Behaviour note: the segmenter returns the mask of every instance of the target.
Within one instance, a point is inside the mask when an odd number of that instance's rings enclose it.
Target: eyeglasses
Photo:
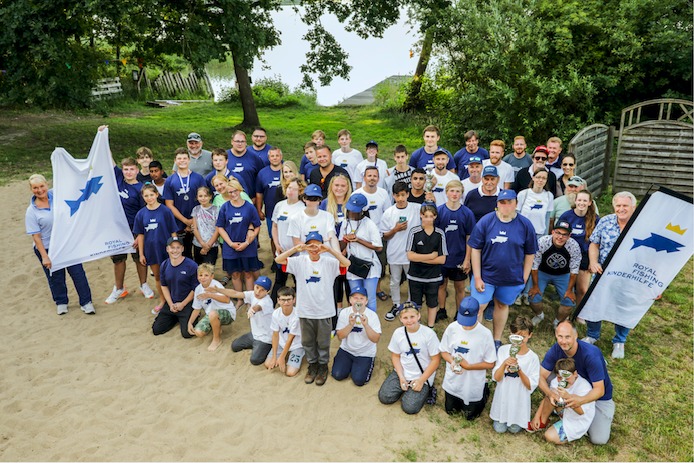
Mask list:
[[[535,156],[534,159],[536,160],[540,160],[545,161],[549,158],[547,157],[545,157]]]
[[[572,163],[564,163],[563,162],[562,167],[572,167],[576,164]]]
[[[252,135],[253,138],[265,138],[268,136],[264,135]]]
[[[278,298],[278,300],[280,303],[285,302],[293,302],[293,298],[289,297],[285,298]]]
[[[232,140],[233,143],[244,143],[247,141],[245,140]]]
[[[555,234],[562,237],[567,237],[571,234],[567,233],[563,233],[556,230],[554,230]]]

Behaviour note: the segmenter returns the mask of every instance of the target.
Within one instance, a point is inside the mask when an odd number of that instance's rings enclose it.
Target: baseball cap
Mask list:
[[[350,296],[356,294],[360,294],[366,297],[369,297],[365,288],[361,286],[354,286],[356,287],[352,288],[350,292]]]
[[[585,180],[583,179],[579,176],[574,176],[570,177],[567,183],[568,185],[575,186],[581,186],[585,185]]]
[[[533,153],[534,154],[538,152],[542,152],[546,154],[548,154],[548,150],[546,146],[544,145],[540,145],[536,147]]]
[[[456,319],[459,324],[467,327],[475,325],[477,321],[479,309],[479,304],[477,300],[470,296],[468,296],[461,301]]]
[[[448,156],[448,154],[445,150],[441,149],[437,149],[433,155],[434,157],[440,154],[444,154],[444,155]]]
[[[511,189],[502,189],[499,194],[497,198],[497,201],[504,200],[508,200],[517,199],[517,195],[515,191]]]
[[[499,177],[498,172],[496,167],[491,165],[487,165],[489,166],[484,167],[483,171],[482,176],[488,176]]]
[[[258,285],[262,287],[268,291],[271,289],[272,283],[270,279],[266,276],[261,276],[256,279],[255,284],[256,285]]]
[[[375,140],[371,140],[367,142],[366,145],[367,149],[370,146],[374,146],[378,148],[378,144]]]
[[[167,245],[168,246],[175,242],[179,243],[182,245],[183,245],[183,241],[177,236],[173,236],[168,239],[166,243]]]
[[[304,191],[304,196],[307,197],[322,197],[323,195],[321,188],[318,185],[314,184],[311,184],[307,185]]]
[[[319,232],[313,231],[314,232],[309,232],[306,237],[306,241],[304,242],[308,243],[310,241],[318,241],[322,243],[323,242],[323,238],[321,234]]]
[[[563,229],[571,233],[572,229],[571,225],[566,221],[560,221],[554,225],[554,229]]]
[[[478,164],[482,164],[482,159],[478,156],[471,156],[469,159],[468,165],[477,163]]]
[[[345,207],[348,211],[353,212],[362,212],[368,204],[368,200],[363,194],[359,193],[353,193],[350,197]]]
[[[193,132],[188,134],[187,141],[202,141],[200,134]]]

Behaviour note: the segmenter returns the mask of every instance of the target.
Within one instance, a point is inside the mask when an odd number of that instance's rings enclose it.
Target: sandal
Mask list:
[[[389,297],[385,292],[381,291],[380,291],[375,295],[382,301],[386,301]]]
[[[220,280],[220,283],[225,287],[226,287],[230,280],[230,279],[227,275]]]

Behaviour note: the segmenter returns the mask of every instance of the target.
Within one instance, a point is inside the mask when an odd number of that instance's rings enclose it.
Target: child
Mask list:
[[[301,344],[301,335],[299,319],[294,309],[295,301],[295,290],[289,287],[281,287],[278,292],[278,299],[280,307],[274,310],[271,320],[270,328],[272,332],[272,348],[265,361],[265,366],[269,371],[278,366],[280,371],[290,377],[295,376],[299,371],[305,352]]]
[[[368,299],[367,290],[361,286],[355,286],[351,291],[349,299],[351,306],[341,311],[337,321],[336,334],[341,341],[340,347],[333,361],[332,376],[339,381],[351,376],[355,385],[362,386],[369,381],[373,369],[377,346],[381,333],[380,321],[375,311],[365,310]]]
[[[236,309],[229,296],[217,292],[214,288],[223,288],[222,284],[213,278],[214,274],[214,266],[208,263],[203,263],[198,266],[197,276],[200,284],[196,287],[193,303],[193,309],[196,310],[204,309],[206,315],[193,327],[189,325],[189,331],[201,339],[203,337],[212,330],[213,337],[212,341],[208,347],[209,352],[215,351],[222,343],[221,339],[222,325],[229,325],[236,319]]]
[[[193,251],[194,259],[197,264],[206,263],[212,264],[213,267],[216,262],[218,255],[218,245],[217,241],[219,234],[216,226],[219,210],[217,206],[212,205],[212,195],[211,191],[208,187],[204,186],[197,189],[197,198],[199,205],[195,206],[192,211],[193,227]]]
[[[162,292],[160,280],[160,264],[167,259],[166,244],[167,240],[176,235],[177,225],[173,213],[159,202],[159,192],[155,185],[147,184],[142,187],[141,192],[145,205],[136,215],[132,230],[137,236],[137,246],[140,262],[143,266],[150,266],[155,278],[156,285],[159,295],[159,304],[152,309],[153,314],[158,314],[166,301]]]
[[[322,146],[325,144],[325,140],[326,136],[325,132],[321,130],[315,130],[312,134],[311,142],[312,141],[318,148],[318,146]]]
[[[446,185],[453,180],[459,180],[458,176],[446,168],[449,158],[447,152],[443,150],[437,150],[433,157],[434,167],[432,173],[435,180],[435,184],[432,190],[435,198],[436,206],[438,207],[446,203]]]
[[[368,165],[377,167],[379,174],[379,182],[377,186],[384,189],[386,189],[385,180],[390,174],[385,161],[381,159],[378,159],[378,145],[373,139],[366,143],[366,152],[367,158],[362,161],[356,166],[355,177],[356,180],[355,185],[355,189],[359,189],[364,183],[364,173]]]
[[[313,169],[317,167],[316,154],[316,147],[317,145],[313,142],[307,142],[304,146],[304,155],[301,160],[299,172],[303,181],[307,183]]]
[[[250,363],[257,366],[263,363],[267,358],[272,348],[272,336],[270,327],[273,311],[272,301],[268,293],[271,287],[271,280],[265,276],[260,276],[255,282],[253,291],[242,292],[231,289],[216,288],[217,292],[233,298],[243,299],[244,303],[248,304],[247,316],[250,321],[251,331],[235,339],[231,345],[231,350],[238,353],[242,350],[251,349]]]
[[[544,435],[546,440],[559,445],[579,439],[587,433],[595,415],[595,402],[593,401],[574,408],[555,406],[555,410],[563,417],[546,430]],[[566,398],[570,395],[582,397],[592,391],[592,384],[577,374],[574,358],[563,358],[556,362],[554,372],[557,376],[550,382],[550,388],[556,389],[561,397]],[[565,370],[573,374],[566,380],[568,384],[567,388],[558,387],[558,376],[560,370]],[[552,407],[546,397],[540,407]]]
[[[154,160],[149,164],[149,174],[151,178],[151,183],[156,187],[158,191],[160,196],[159,200],[163,205],[163,198],[161,198],[166,179],[166,174],[163,169],[161,162]]]
[[[438,338],[433,330],[420,324],[420,316],[419,308],[413,303],[408,301],[403,306],[399,313],[400,320],[403,326],[395,330],[388,346],[394,369],[383,383],[378,393],[379,401],[384,404],[392,404],[402,398],[401,407],[406,414],[415,414],[419,412],[427,400],[430,388],[434,383],[436,372],[441,360]]]
[[[217,148],[212,151],[212,160],[213,170],[206,175],[205,178],[206,185],[210,188],[211,192],[215,190],[212,184],[212,180],[216,175],[220,174],[227,178],[231,177],[231,173],[228,167],[228,154],[226,150],[219,148]]]
[[[338,144],[340,145],[340,149],[336,150],[332,153],[332,160],[333,164],[340,166],[348,171],[349,175],[352,180],[352,190],[356,189],[354,179],[359,178],[356,174],[358,164],[363,161],[363,156],[361,152],[351,147],[351,135],[350,131],[346,129],[343,129],[338,132]]]
[[[501,433],[508,431],[514,434],[525,428],[530,420],[531,404],[531,395],[538,385],[540,370],[539,358],[528,346],[528,342],[532,336],[533,325],[530,319],[524,316],[519,316],[510,325],[511,334],[522,336],[523,340],[515,359],[510,356],[511,344],[506,344],[499,348],[497,361],[492,371],[493,380],[497,383],[490,411],[490,417],[493,421],[493,427],[496,432]]]
[[[385,320],[390,321],[394,320],[401,301],[400,288],[402,274],[408,272],[410,263],[407,257],[406,244],[409,233],[412,228],[420,225],[419,205],[407,201],[409,191],[405,182],[399,181],[392,186],[392,192],[395,203],[384,212],[379,227],[383,241],[388,243],[386,251],[387,261],[390,271],[390,292],[393,304],[391,310],[384,315]]]
[[[152,151],[147,147],[143,146],[138,148],[136,152],[136,156],[137,162],[140,167],[139,171],[137,175],[137,180],[141,183],[152,182],[151,176],[149,172],[150,164],[153,160],[153,156]]]
[[[496,351],[492,334],[490,330],[478,322],[479,303],[473,297],[465,297],[459,307],[456,320],[447,327],[441,339],[440,347],[442,359],[447,362],[445,375],[442,386],[445,392],[445,409],[447,413],[462,412],[468,421],[476,419],[483,411],[489,395],[489,389],[486,379],[486,370],[493,368],[496,360]]]
[[[410,265],[407,275],[412,301],[417,305],[421,305],[425,296],[428,309],[428,327],[433,328],[436,316],[438,303],[438,287],[442,281],[442,264],[444,264],[448,253],[444,232],[434,226],[437,215],[437,210],[434,204],[424,204],[420,210],[421,225],[410,229],[406,246],[407,254]]]
[[[385,179],[386,191],[391,192],[392,190],[392,186],[399,181],[405,182],[409,190],[411,179],[411,173],[414,169],[413,167],[408,165],[408,155],[406,147],[402,144],[395,147],[394,156],[395,165],[389,169],[390,175]]]

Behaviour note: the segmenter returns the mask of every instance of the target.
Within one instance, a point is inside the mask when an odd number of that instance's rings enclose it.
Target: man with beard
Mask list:
[[[514,181],[517,174],[521,169],[526,169],[531,166],[533,161],[526,151],[527,145],[524,137],[520,135],[514,138],[513,151],[504,157],[503,161],[509,164],[513,168],[514,174]]]

